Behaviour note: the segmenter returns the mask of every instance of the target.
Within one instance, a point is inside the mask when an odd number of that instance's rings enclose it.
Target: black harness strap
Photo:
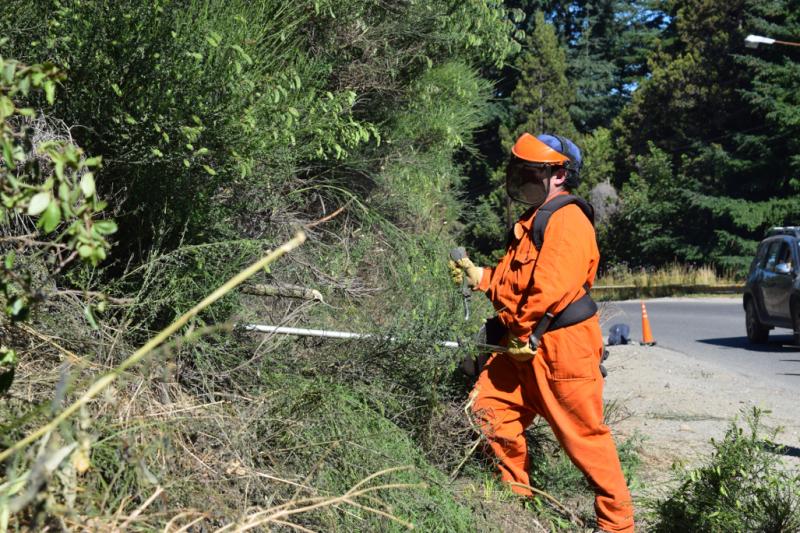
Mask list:
[[[570,326],[581,322],[595,315],[598,311],[598,307],[589,294],[589,286],[587,282],[583,287],[586,292],[582,297],[572,302],[557,315],[547,312],[538,323],[531,337],[532,343],[538,343],[546,332]],[[559,195],[540,207],[536,214],[532,234],[532,240],[536,250],[540,252],[544,239],[545,231],[551,215],[559,209],[567,205],[574,204],[579,206],[592,224],[594,226],[594,209],[588,202],[574,195]]]
[[[533,244],[538,252],[540,250],[544,240],[544,234],[551,215],[559,209],[567,205],[574,204],[578,205],[594,227],[594,210],[593,206],[581,198],[570,194],[557,196],[548,202],[539,207],[534,220],[532,235]]]

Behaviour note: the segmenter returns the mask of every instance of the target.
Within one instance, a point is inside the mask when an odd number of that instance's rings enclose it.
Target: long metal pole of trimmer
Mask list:
[[[317,338],[380,340],[395,342],[397,338],[368,334],[329,330],[309,329],[277,326],[250,324],[243,326],[245,330],[279,335],[300,336],[319,337]],[[504,352],[506,348],[498,345],[482,344],[476,343],[476,347],[497,352]],[[463,345],[455,341],[438,341],[436,344],[443,347],[455,349],[463,347]]]

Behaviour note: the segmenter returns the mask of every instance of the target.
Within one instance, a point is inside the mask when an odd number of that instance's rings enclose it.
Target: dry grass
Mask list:
[[[598,300],[621,300],[633,298],[667,297],[689,294],[728,294],[739,290],[741,282],[731,271],[719,272],[712,266],[699,266],[671,263],[658,268],[646,268],[632,269],[625,265],[616,265],[609,268],[598,277],[593,288],[593,295]]]
[[[705,265],[698,266],[675,263],[671,263],[657,268],[646,268],[632,269],[624,265],[616,265],[606,270],[596,281],[596,286],[625,286],[648,287],[671,286],[713,285],[731,285],[740,282],[731,272],[718,272],[713,266]]]
[[[171,425],[173,443],[184,450],[187,455],[212,472],[216,471],[190,450],[192,443],[180,438],[174,431],[182,419],[221,415],[225,400],[202,403],[202,399],[182,396],[180,388],[147,378],[147,370],[140,379],[131,379],[128,372],[154,354],[163,352],[162,345],[173,349],[203,336],[207,328],[191,329],[177,343],[163,344],[204,309],[222,297],[251,276],[303,242],[306,236],[300,231],[294,238],[231,278],[123,361],[109,368],[89,362],[61,345],[59,339],[24,325],[16,332],[20,343],[35,355],[20,364],[16,390],[26,385],[24,394],[8,403],[6,407],[28,413],[6,420],[23,436],[0,452],[0,462],[10,461],[0,488],[0,531],[6,531],[12,517],[27,509],[48,494],[53,503],[61,499],[69,509],[76,502],[80,477],[93,467],[90,457],[95,456],[97,423],[110,413],[114,428],[105,428],[118,435],[125,433],[131,425],[143,427],[163,425],[162,438]],[[123,516],[123,510],[144,499],[144,493],[125,496],[115,512],[108,514],[110,522],[103,529],[125,530],[164,490],[142,461],[139,470],[158,488],[140,506]],[[71,513],[60,514],[57,510],[58,504],[48,504],[63,529],[70,529],[66,521],[77,520],[87,525],[98,518],[82,520]],[[14,523],[43,525],[36,513],[32,517],[16,516]],[[41,401],[49,396],[47,389],[56,391],[49,409]],[[99,507],[105,508],[108,493],[117,480],[115,474]],[[40,358],[42,348],[56,356],[52,358]],[[70,363],[80,365],[82,372],[71,371]],[[111,338],[112,350],[118,339]],[[58,478],[59,483],[52,483],[50,477]],[[101,344],[107,339],[100,335]],[[50,422],[40,424],[43,418]]]
[[[325,497],[293,498],[286,503],[253,512],[237,523],[232,523],[217,529],[215,533],[242,532],[268,525],[280,525],[307,532],[312,530],[291,522],[291,518],[295,515],[306,513],[322,508],[345,504],[383,517],[399,524],[408,529],[415,529],[413,524],[377,507],[374,498],[370,498],[374,493],[384,490],[411,489],[422,489],[425,485],[402,483],[386,483],[374,486],[369,486],[370,482],[385,475],[402,470],[408,469],[408,467],[397,467],[383,470],[368,476],[357,483],[342,495],[334,497]],[[368,500],[369,504],[364,503],[358,500]]]
[[[300,232],[293,239],[244,270],[214,291],[198,304],[159,333],[109,373],[97,379],[83,395],[74,402],[65,408],[48,423],[41,426],[27,436],[0,453],[0,461],[4,461],[13,453],[30,444],[40,437],[54,430],[57,426],[75,413],[83,406],[108,387],[124,372],[129,368],[137,364],[161,345],[171,336],[183,327],[193,318],[206,308],[281,256],[303,243],[306,235]]]

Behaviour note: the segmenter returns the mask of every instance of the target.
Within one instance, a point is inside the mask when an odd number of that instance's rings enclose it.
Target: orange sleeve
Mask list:
[[[598,261],[598,255],[594,229],[582,210],[577,205],[568,205],[552,214],[545,231],[544,241],[535,265],[533,285],[523,304],[518,309],[514,320],[510,327],[512,333],[525,342],[547,310],[556,314],[584,293],[583,285],[590,279]]]
[[[474,290],[477,291],[485,292],[488,290],[495,268],[493,267],[483,267],[482,276],[480,283],[476,286]]]

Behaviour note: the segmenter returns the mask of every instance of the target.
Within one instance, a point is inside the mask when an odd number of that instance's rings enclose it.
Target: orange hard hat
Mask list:
[[[566,164],[571,161],[569,157],[557,151],[532,135],[528,133],[523,133],[517,140],[511,150],[514,156],[520,159],[531,162],[558,165]]]

